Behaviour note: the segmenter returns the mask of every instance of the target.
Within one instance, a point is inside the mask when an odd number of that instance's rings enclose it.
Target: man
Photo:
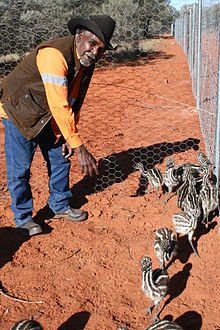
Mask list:
[[[21,233],[30,236],[41,234],[42,230],[41,226],[32,220],[33,202],[29,181],[30,177],[30,168],[37,145],[39,145],[47,165],[48,170],[50,195],[47,202],[50,208],[55,213],[54,218],[63,218],[75,222],[86,220],[88,213],[82,210],[70,208],[69,201],[72,195],[69,186],[70,157],[75,149],[77,155],[81,173],[87,175],[99,174],[95,159],[84,145],[80,137],[76,126],[79,120],[79,113],[94,70],[95,64],[106,50],[112,50],[113,48],[110,42],[115,26],[115,21],[108,15],[93,16],[90,20],[79,17],[69,20],[68,27],[72,35],[68,37],[43,42],[34,50],[5,78],[0,86],[1,101],[0,106],[0,113],[5,129],[5,149],[7,172],[7,181],[12,201],[11,207],[14,214],[14,219],[16,226]]]

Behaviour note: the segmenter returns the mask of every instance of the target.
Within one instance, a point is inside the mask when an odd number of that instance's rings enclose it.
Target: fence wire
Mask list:
[[[109,140],[104,154],[101,149],[99,155],[103,160],[103,176],[98,178],[95,190],[99,191],[113,183],[123,181],[128,173],[128,161],[123,159],[123,165],[119,164],[119,157],[114,156],[121,150],[129,150],[129,174],[133,171],[133,163],[141,162],[150,169],[157,163],[162,163],[166,157],[175,154],[177,149],[180,153],[197,146],[197,142],[187,139],[177,148],[175,143],[170,144],[170,135],[166,136],[167,145],[163,145],[164,137],[163,132],[156,132],[155,139],[151,144],[160,147],[150,148],[131,148],[134,138],[133,132],[130,140],[124,138],[115,146],[105,134],[105,125],[112,123],[106,121],[106,115],[109,111],[110,105],[114,112],[114,122],[112,129],[116,128],[116,124],[127,120],[126,111],[130,106],[135,111],[143,111],[143,120],[145,120],[147,111],[151,106],[149,94],[151,90],[147,90],[148,76],[147,69],[145,76],[139,74],[138,66],[146,65],[149,59],[170,59],[168,54],[156,46],[159,38],[170,33],[170,26],[175,22],[175,34],[188,56],[193,84],[194,95],[198,87],[197,76],[198,58],[197,53],[198,27],[199,16],[197,3],[191,10],[191,17],[188,12],[176,20],[179,14],[177,10],[166,0],[79,0],[27,0],[23,1],[13,0],[1,0],[0,5],[0,27],[1,31],[0,46],[0,79],[9,74],[22,59],[42,41],[59,37],[68,36],[67,22],[74,16],[82,16],[87,19],[92,15],[109,14],[116,20],[117,24],[111,43],[115,46],[119,46],[116,51],[106,53],[97,65],[101,79],[99,83],[99,92],[96,96],[97,112],[102,108],[99,115],[100,127],[96,127],[97,135]],[[213,151],[214,130],[210,133],[205,124],[207,120],[204,116],[208,110],[209,102],[201,102],[202,108],[200,114],[203,132],[207,135],[206,144],[211,147],[209,154]],[[97,84],[95,80],[91,83],[87,96],[87,117],[91,117],[91,124],[95,124],[94,109],[92,90]],[[177,109],[178,100],[170,100],[167,95],[160,96],[161,102],[157,105],[159,109],[166,108],[171,112]],[[114,68],[108,76],[103,73],[106,67]],[[176,71],[175,76],[177,81],[182,79],[181,72]],[[124,75],[123,79],[117,75],[117,66]],[[215,120],[215,111],[209,125],[213,127]],[[201,93],[203,100],[207,97],[205,92]],[[128,69],[130,74],[129,82],[127,79]],[[153,95],[157,97],[161,90]],[[200,74],[207,75],[207,70]],[[201,90],[205,88],[202,82]],[[215,80],[210,78],[213,85]],[[133,65],[137,68],[132,70]]]
[[[197,102],[197,107],[199,112],[200,124],[205,144],[208,157],[214,164],[216,157],[216,153],[220,152],[216,148],[216,128],[218,104],[218,93],[219,75],[218,71],[219,53],[220,10],[220,0],[201,0],[185,8],[185,12],[180,15],[175,22],[175,37],[183,49],[188,59],[189,68],[192,80],[192,89]]]

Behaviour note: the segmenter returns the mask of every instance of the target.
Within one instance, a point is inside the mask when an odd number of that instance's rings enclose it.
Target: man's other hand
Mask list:
[[[68,142],[64,142],[66,143],[62,144],[62,154],[64,158],[68,158],[72,156],[73,154],[73,148],[70,146]]]
[[[82,174],[93,176],[94,174],[98,175],[98,168],[96,164],[96,161],[92,154],[88,151],[84,145],[81,146],[76,148],[76,151],[80,168]]]

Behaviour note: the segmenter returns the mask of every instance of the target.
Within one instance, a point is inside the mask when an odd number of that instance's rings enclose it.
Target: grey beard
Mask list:
[[[91,66],[91,62],[84,61],[81,57],[80,59],[80,64],[83,66],[87,67]],[[86,64],[86,62],[87,62],[87,63]]]
[[[95,57],[93,62],[91,58],[89,61],[88,57],[83,55],[80,59],[80,62],[82,66],[88,67],[92,65],[95,61]]]

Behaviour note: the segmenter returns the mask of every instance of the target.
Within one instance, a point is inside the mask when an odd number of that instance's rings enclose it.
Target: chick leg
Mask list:
[[[198,253],[194,247],[193,244],[192,240],[193,232],[190,232],[188,235],[188,240],[194,252],[195,256],[200,257]]]
[[[147,317],[149,314],[152,315],[151,307],[152,305],[152,300],[151,299],[150,304],[147,310],[146,315]]]
[[[155,310],[154,323],[158,321],[159,321],[159,319],[157,315],[158,308],[159,304],[156,304],[155,306]]]

